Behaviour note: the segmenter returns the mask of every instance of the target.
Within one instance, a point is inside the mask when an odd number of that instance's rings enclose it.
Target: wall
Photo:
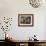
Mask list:
[[[32,5],[30,5],[28,0],[0,0],[0,18],[5,16],[8,17],[12,17],[13,19],[12,25],[10,31],[7,32],[12,36],[10,37],[12,37],[17,40],[26,40],[30,38],[28,37],[32,37],[35,33],[37,35],[37,39],[41,40],[45,40],[45,33],[46,35],[45,30],[45,20],[44,22],[45,18],[46,12],[45,14],[46,10],[46,6],[45,6],[38,8],[34,8],[30,6]],[[32,27],[19,27],[18,24],[18,14],[34,14],[34,26]],[[1,34],[0,39],[4,39],[5,38],[1,36],[4,34],[3,31],[0,31],[0,36]]]

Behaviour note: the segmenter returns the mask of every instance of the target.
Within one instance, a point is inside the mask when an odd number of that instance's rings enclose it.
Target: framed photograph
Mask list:
[[[34,15],[32,14],[18,14],[18,26],[33,26],[34,24]]]

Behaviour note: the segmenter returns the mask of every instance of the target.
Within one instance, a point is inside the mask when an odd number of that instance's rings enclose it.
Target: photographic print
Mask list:
[[[18,26],[33,26],[34,24],[34,18],[33,14],[18,14]]]

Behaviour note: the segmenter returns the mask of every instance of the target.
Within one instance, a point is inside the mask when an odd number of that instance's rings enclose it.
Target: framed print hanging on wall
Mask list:
[[[32,14],[18,14],[18,26],[28,26],[26,27],[30,26],[33,26],[34,24],[34,15]]]

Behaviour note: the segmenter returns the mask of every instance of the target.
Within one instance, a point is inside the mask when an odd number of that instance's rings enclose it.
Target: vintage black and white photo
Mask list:
[[[34,19],[33,14],[18,14],[18,25],[21,26],[33,26],[33,17]]]

